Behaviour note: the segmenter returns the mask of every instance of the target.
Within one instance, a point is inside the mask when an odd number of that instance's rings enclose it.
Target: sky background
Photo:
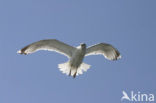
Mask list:
[[[156,1],[154,0],[0,0],[0,79],[0,103],[130,103],[126,101],[121,102],[122,92],[124,89],[129,95],[130,91],[145,93],[151,93],[156,95],[156,52]],[[88,71],[74,79],[61,73],[56,65],[66,62],[68,60],[66,57],[54,52],[40,51],[26,56],[17,54],[16,51],[31,43],[43,39],[57,39],[73,46],[77,46],[84,41],[88,46],[103,42],[109,43],[116,47],[121,53],[122,59],[115,61],[108,61],[102,56],[90,56],[85,58],[84,62],[91,65],[91,67]]]

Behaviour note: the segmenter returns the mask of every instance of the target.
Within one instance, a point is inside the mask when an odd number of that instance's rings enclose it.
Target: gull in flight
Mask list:
[[[73,47],[55,39],[48,39],[46,40],[41,40],[33,43],[27,46],[26,46],[17,52],[17,53],[21,54],[25,54],[25,55],[33,53],[39,50],[45,50],[54,51],[64,55],[68,57],[69,59],[68,61],[62,64],[58,64],[58,67],[62,73],[64,73],[70,76],[73,76],[74,79],[78,74],[83,74],[83,72],[88,70],[90,67],[91,66],[83,62],[84,56],[92,55],[96,55],[100,54],[104,56],[106,59],[111,60],[116,60],[120,58],[121,58],[119,51],[111,45],[106,43],[101,43],[91,46],[87,48],[85,43],[81,43],[80,46],[76,47]]]

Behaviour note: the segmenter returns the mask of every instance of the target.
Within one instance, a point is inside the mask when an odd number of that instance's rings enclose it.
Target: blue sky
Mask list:
[[[1,49],[0,58],[0,103],[74,103],[123,103],[120,100],[122,96],[122,91],[124,90],[129,93],[132,91],[144,93],[152,93],[156,95],[156,87],[155,76],[156,70],[155,60],[156,46],[155,48],[156,40],[156,11],[155,0],[0,0],[0,45]],[[92,65],[88,71],[75,79],[62,74],[57,67],[58,63],[63,63],[67,61],[66,57],[54,52],[42,51],[26,56],[16,54],[16,51],[33,42],[43,39],[51,39],[57,39],[73,46],[77,46],[82,42],[86,43],[89,46],[101,42],[106,42],[115,46],[121,53],[123,59],[116,61],[108,61],[102,56],[89,56],[84,59],[85,63]],[[124,101],[124,103],[129,103],[130,102]]]

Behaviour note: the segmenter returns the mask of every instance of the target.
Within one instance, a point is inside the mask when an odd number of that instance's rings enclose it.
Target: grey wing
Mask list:
[[[29,45],[18,51],[18,53],[23,54],[30,54],[35,52],[39,50],[44,50],[55,51],[59,53],[63,54],[68,57],[70,58],[71,57],[73,52],[74,52],[76,48],[68,45],[60,41],[53,39],[49,39],[45,40],[41,40],[37,42],[35,42]]]
[[[104,56],[106,58],[110,60],[116,60],[120,58],[121,58],[119,51],[111,45],[106,43],[99,43],[101,44],[97,44],[88,48],[87,48],[86,52],[86,56],[91,55],[96,55],[100,54]]]

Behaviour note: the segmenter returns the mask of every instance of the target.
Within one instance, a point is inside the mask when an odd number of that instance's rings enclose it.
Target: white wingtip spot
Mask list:
[[[21,50],[20,50],[16,52],[19,54],[21,54]]]
[[[122,57],[120,54],[117,58],[117,59],[121,59]]]

